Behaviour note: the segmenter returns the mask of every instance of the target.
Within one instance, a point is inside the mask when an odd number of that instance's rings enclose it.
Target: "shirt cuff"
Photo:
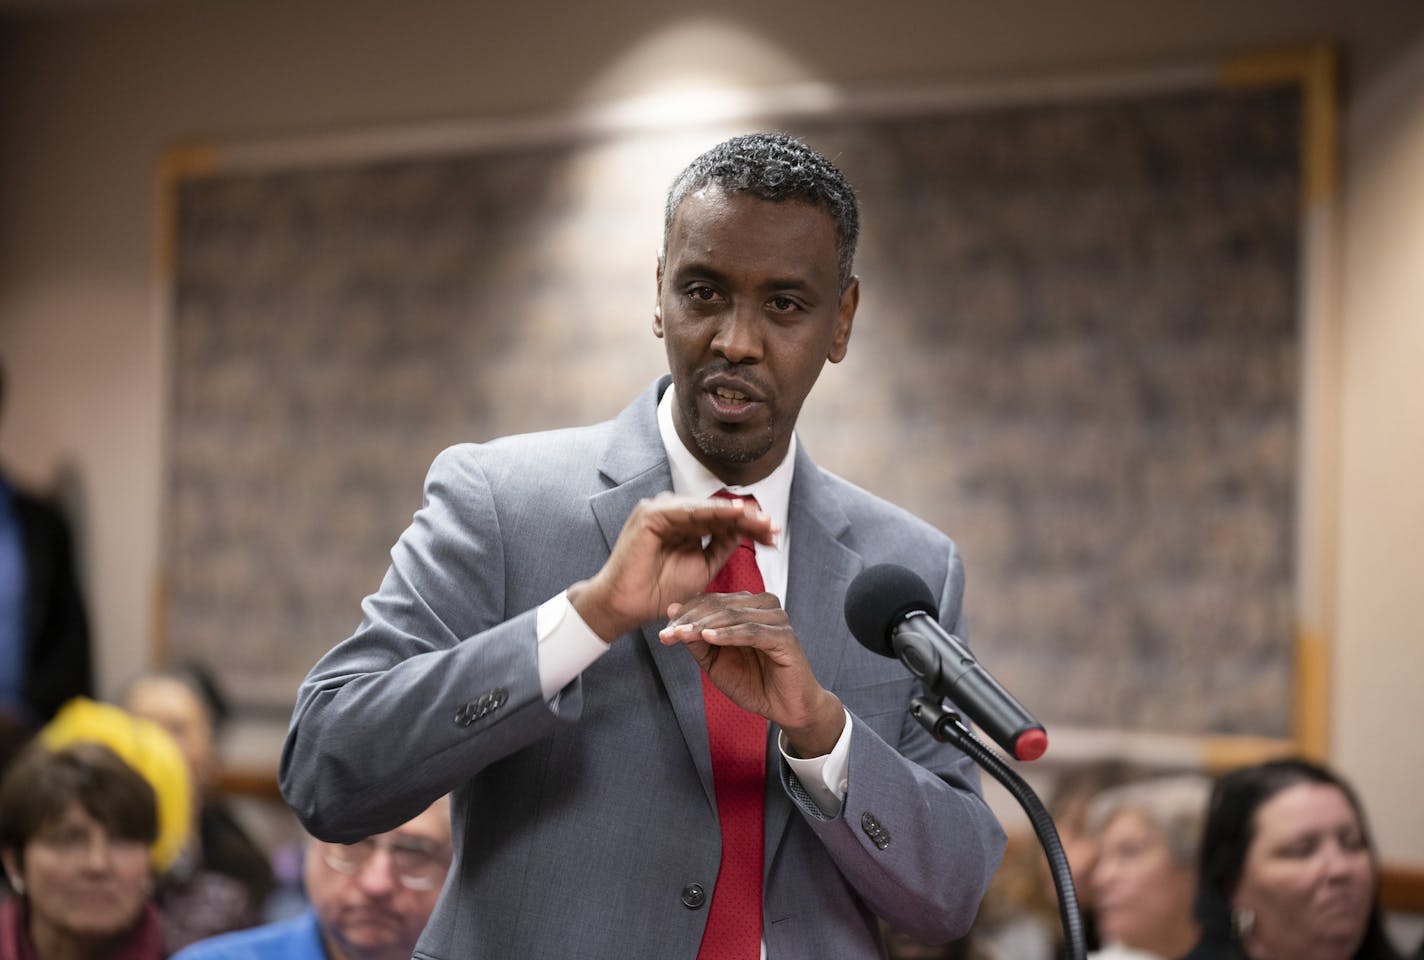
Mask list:
[[[838,817],[848,789],[848,755],[851,736],[852,717],[844,705],[845,722],[842,732],[830,753],[816,758],[801,758],[790,755],[785,732],[781,731],[778,737],[778,748],[793,773],[820,810],[829,817]]]
[[[569,601],[566,593],[561,593],[542,604],[536,611],[536,636],[538,644],[538,668],[542,694],[546,701],[552,702],[558,693],[611,648],[585,622]]]

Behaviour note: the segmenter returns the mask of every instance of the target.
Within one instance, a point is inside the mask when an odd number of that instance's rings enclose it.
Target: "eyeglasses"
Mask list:
[[[322,843],[322,858],[328,867],[343,875],[354,875],[361,872],[377,851],[384,850],[388,853],[396,881],[409,890],[431,890],[442,883],[450,861],[448,853],[432,845],[423,844],[410,838],[372,837],[350,844]]]

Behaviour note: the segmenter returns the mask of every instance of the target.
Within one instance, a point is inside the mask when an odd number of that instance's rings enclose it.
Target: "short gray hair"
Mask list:
[[[1138,811],[1165,835],[1173,859],[1181,866],[1195,869],[1211,786],[1210,778],[1197,774],[1182,774],[1155,777],[1125,784],[1105,790],[1093,799],[1088,809],[1087,818],[1088,830],[1097,836],[1120,814],[1130,811]]]

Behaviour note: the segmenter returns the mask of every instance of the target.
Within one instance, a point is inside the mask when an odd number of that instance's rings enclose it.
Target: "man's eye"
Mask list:
[[[392,857],[402,864],[417,866],[438,862],[439,859],[435,853],[421,848],[392,847]]]
[[[798,305],[796,302],[787,297],[774,297],[769,301],[769,305],[777,312],[789,312],[797,309]]]
[[[715,290],[709,286],[701,285],[690,289],[688,293],[689,297],[695,300],[705,302],[709,302],[715,299],[717,295]]]

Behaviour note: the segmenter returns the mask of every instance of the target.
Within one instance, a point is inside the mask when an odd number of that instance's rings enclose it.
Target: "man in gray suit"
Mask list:
[[[361,627],[317,662],[300,689],[279,772],[285,796],[313,835],[337,842],[387,830],[452,791],[455,864],[415,956],[435,960],[459,958],[866,958],[883,956],[876,916],[924,941],[948,941],[965,933],[1002,851],[1003,833],[982,801],[968,758],[932,740],[906,712],[915,681],[899,663],[865,652],[848,633],[841,611],[846,586],[865,565],[891,561],[911,567],[937,592],[943,624],[958,631],[964,574],[953,543],[925,523],[816,467],[793,435],[796,418],[824,363],[845,357],[860,289],[851,269],[859,222],[852,189],[826,159],[790,137],[756,134],[724,142],[689,165],[669,193],[653,330],[666,344],[670,370],[610,423],[449,448],[430,468],[423,506],[395,548],[380,591],[364,600]],[[753,779],[725,780],[731,741],[722,732],[725,712],[753,719]],[[718,588],[714,577],[741,549],[761,588]],[[738,808],[727,799],[750,784],[762,802]]]

